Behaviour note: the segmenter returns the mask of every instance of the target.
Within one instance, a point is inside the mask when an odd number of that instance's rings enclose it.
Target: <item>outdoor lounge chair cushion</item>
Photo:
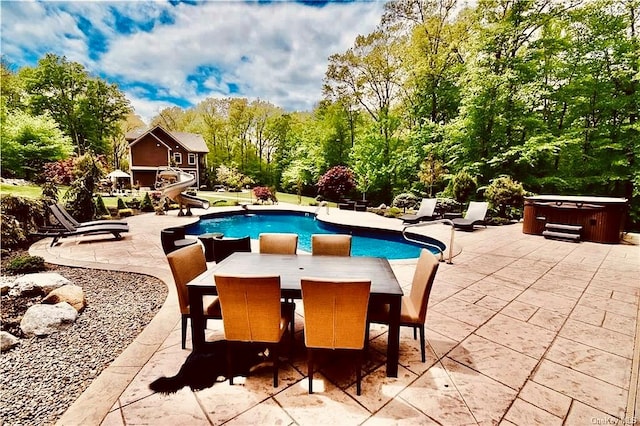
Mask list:
[[[453,227],[469,230],[473,230],[475,225],[482,225],[486,226],[484,220],[487,212],[488,206],[488,202],[478,202],[470,201],[467,211],[464,218],[456,218],[451,220]]]
[[[430,220],[434,219],[435,210],[437,203],[437,198],[423,198],[420,205],[419,210],[414,214],[406,214],[399,217],[403,222],[408,223],[414,223],[425,220]]]

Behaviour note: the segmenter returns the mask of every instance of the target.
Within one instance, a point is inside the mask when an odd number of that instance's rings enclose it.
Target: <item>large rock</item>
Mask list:
[[[86,302],[83,290],[79,285],[68,284],[54,290],[49,293],[42,301],[43,304],[57,304],[62,302],[66,302],[79,312],[86,306]]]
[[[55,305],[39,304],[31,306],[26,312],[23,317],[20,324],[21,330],[27,337],[38,336],[45,336],[64,329],[68,327],[75,322],[78,314],[76,310],[68,302],[62,302]]]
[[[12,348],[19,343],[19,339],[11,334],[5,331],[1,331],[0,334],[0,351],[4,352],[5,351]]]
[[[68,279],[57,273],[34,273],[25,275],[16,279],[12,287],[9,292],[10,295],[15,296],[29,296],[42,294],[45,295],[55,289],[72,283]]]

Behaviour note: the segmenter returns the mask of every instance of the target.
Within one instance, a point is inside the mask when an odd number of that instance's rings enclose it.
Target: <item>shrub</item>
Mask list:
[[[4,255],[8,254],[12,250],[19,247],[26,246],[27,240],[24,230],[14,216],[2,213],[0,221],[1,224],[0,229],[0,237],[2,242],[1,249],[1,254]]]
[[[415,208],[417,205],[419,200],[416,196],[410,193],[401,193],[394,198],[392,202],[392,207],[402,208],[405,212],[407,208]]]
[[[137,198],[134,198],[132,199],[126,203],[129,208],[134,209],[140,209],[141,200]]]
[[[118,210],[125,209],[129,208],[128,207],[124,201],[120,198],[118,198],[117,201],[117,206]]]
[[[118,215],[121,217],[128,217],[133,215],[133,210],[129,208],[124,208],[126,209],[118,209]]]
[[[96,214],[101,217],[104,216],[110,216],[109,212],[105,205],[104,201],[99,193],[96,197],[95,202],[96,210]]]
[[[451,183],[452,187],[452,194],[455,200],[463,204],[465,204],[470,200],[471,196],[475,191],[477,187],[476,179],[467,172],[463,170],[457,173],[453,178]]]
[[[41,256],[22,255],[16,257],[10,261],[6,268],[7,271],[11,273],[28,273],[44,271],[46,269],[44,264],[44,260]]]
[[[154,207],[150,196],[148,192],[146,192],[144,197],[140,205],[140,210],[143,212],[152,212],[154,211]]]
[[[523,206],[525,192],[521,183],[514,181],[508,176],[501,176],[492,180],[485,192],[485,197],[496,211],[497,209],[498,217],[510,219],[520,217],[520,212]]]
[[[258,201],[262,203],[273,199],[273,195],[271,191],[268,187],[260,186],[253,188],[253,192]]]
[[[327,171],[324,175],[321,176],[317,184],[318,190],[330,199],[338,199],[355,188],[356,184],[353,172],[347,166],[335,166]]]

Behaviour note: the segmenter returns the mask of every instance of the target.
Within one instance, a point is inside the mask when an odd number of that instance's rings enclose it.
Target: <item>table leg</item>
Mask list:
[[[201,301],[198,303],[190,303],[190,316],[192,335],[193,352],[203,348],[205,341],[205,323],[202,300],[203,294],[197,286],[190,286],[188,289],[190,301]]]
[[[387,362],[386,371],[388,377],[397,377],[398,371],[399,349],[400,320],[401,306],[401,297],[394,297],[390,302],[389,323],[387,349]]]

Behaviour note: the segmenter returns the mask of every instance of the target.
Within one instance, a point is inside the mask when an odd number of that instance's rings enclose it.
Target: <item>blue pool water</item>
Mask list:
[[[374,231],[367,231],[351,228],[329,225],[316,220],[312,214],[304,213],[261,212],[256,214],[229,214],[204,217],[198,222],[186,227],[186,233],[192,235],[216,232],[223,233],[225,237],[239,238],[249,235],[253,239],[258,239],[259,234],[272,232],[281,233],[296,233],[299,237],[298,249],[311,252],[311,234],[332,234],[339,233],[352,235],[352,256],[365,256],[384,257],[388,259],[405,259],[418,257],[420,250],[423,246],[406,241],[402,236],[394,232],[378,230]],[[444,248],[444,244],[430,238],[430,242]],[[435,253],[436,249],[430,249]]]

